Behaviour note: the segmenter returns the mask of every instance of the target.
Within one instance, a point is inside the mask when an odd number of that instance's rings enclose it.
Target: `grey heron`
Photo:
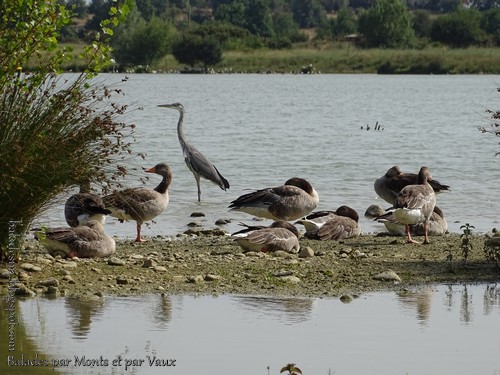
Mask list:
[[[141,226],[146,221],[152,220],[163,212],[166,208],[169,202],[168,188],[172,179],[172,173],[170,168],[164,161],[150,168],[144,170],[145,172],[158,174],[163,177],[159,185],[154,189],[143,187],[129,188],[107,195],[102,198],[106,208],[111,211],[110,215],[122,221],[134,220],[137,224],[137,233],[136,242],[145,242],[141,237]]]
[[[202,177],[212,182],[220,187],[224,191],[230,187],[229,183],[221,174],[213,164],[197,149],[194,146],[187,142],[183,132],[184,106],[180,103],[173,103],[169,104],[158,105],[158,107],[175,109],[180,112],[177,127],[178,138],[183,152],[185,162],[188,168],[193,174],[196,181],[198,193],[198,203],[201,199],[200,178]]]

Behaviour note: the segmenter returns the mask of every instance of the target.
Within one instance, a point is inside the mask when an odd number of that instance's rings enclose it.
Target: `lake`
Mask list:
[[[389,206],[374,193],[373,182],[395,164],[405,171],[416,173],[423,164],[429,166],[434,179],[451,186],[452,191],[438,196],[438,205],[443,209],[451,232],[462,232],[460,226],[469,222],[479,232],[488,232],[497,225],[500,202],[495,196],[500,174],[499,161],[494,155],[500,148],[495,136],[479,132],[476,126],[489,126],[490,122],[486,109],[499,110],[500,76],[483,75],[431,76],[321,75],[227,75],[131,74],[124,83],[120,74],[109,74],[99,78],[105,83],[123,90],[123,95],[114,96],[116,101],[130,106],[123,120],[137,125],[137,140],[133,150],[147,154],[147,160],[130,161],[128,167],[136,168],[125,182],[127,186],[140,186],[139,178],[144,176],[141,167],[149,167],[165,159],[173,169],[173,180],[170,190],[170,203],[166,211],[143,231],[146,236],[173,235],[186,230],[188,222],[199,221],[206,228],[214,228],[218,218],[232,219],[231,223],[223,227],[229,232],[238,230],[238,222],[252,222],[248,214],[227,211],[227,207],[232,200],[251,190],[281,185],[290,177],[299,176],[308,179],[319,193],[320,199],[318,209],[334,209],[344,204],[354,207],[362,217],[369,204]],[[198,203],[194,177],[185,165],[176,132],[179,112],[156,105],[180,101],[185,106],[184,132],[188,140],[203,152],[229,181],[232,187],[225,192],[206,180],[202,180],[202,202]],[[135,223],[120,223],[108,217],[106,231],[120,237],[135,238]],[[59,199],[60,204],[39,219],[39,224],[65,225],[62,207],[68,195]],[[361,217],[362,232],[377,232],[385,229],[383,225]],[[206,214],[204,218],[193,220],[189,215],[200,211]],[[159,176],[152,176],[148,184],[153,188],[159,181]],[[383,130],[373,130],[377,121]]]
[[[500,339],[497,328],[500,317],[500,287],[495,284],[468,285],[438,285],[396,292],[368,293],[343,304],[340,299],[280,298],[231,295],[218,296],[152,295],[132,297],[106,297],[100,301],[86,302],[62,298],[54,299],[36,298],[17,301],[16,318],[20,323],[15,340],[17,346],[14,354],[6,351],[6,330],[0,330],[0,351],[4,359],[9,355],[18,358],[23,352],[25,357],[48,361],[48,366],[25,369],[21,373],[52,374],[53,359],[57,360],[57,374],[167,374],[278,375],[282,366],[295,362],[304,374],[375,374],[392,375],[415,374],[496,375],[500,373]],[[3,359],[0,368],[3,374],[15,374],[19,367],[7,366]]]

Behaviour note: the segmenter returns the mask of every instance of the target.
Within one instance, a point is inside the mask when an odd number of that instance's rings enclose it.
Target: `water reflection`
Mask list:
[[[91,329],[91,324],[94,316],[103,314],[104,306],[104,301],[100,299],[83,302],[74,298],[69,298],[65,300],[67,323],[75,338],[86,339],[87,336]]]
[[[237,296],[235,299],[240,307],[244,309],[244,313],[248,313],[253,315],[257,315],[257,319],[261,318],[266,319],[273,318],[291,325],[309,320],[313,308],[316,303],[316,299],[306,298],[281,298],[250,296]]]
[[[84,374],[94,373],[131,374],[154,374],[160,371],[178,374],[208,373],[227,374],[267,374],[277,374],[286,363],[295,362],[305,374],[338,373],[369,373],[380,374],[424,373],[428,374],[463,373],[499,374],[500,368],[500,339],[494,328],[500,323],[500,288],[495,284],[482,285],[443,285],[391,293],[364,295],[346,305],[337,299],[283,298],[244,296],[195,297],[184,295],[161,296],[157,295],[122,298],[105,298],[99,301],[31,299],[18,302],[19,342],[24,345],[19,351],[32,355],[38,353],[45,358],[72,359],[71,366],[55,369],[61,373]],[[88,360],[107,360],[107,368],[74,365],[83,356]],[[155,359],[177,364],[168,370],[155,364]],[[7,356],[6,346],[2,344],[0,356]],[[390,350],[392,361],[382,361]],[[466,358],[476,358],[473,363]]]
[[[434,287],[424,287],[426,288],[415,290],[407,290],[401,291],[396,293],[399,301],[408,309],[415,309],[418,322],[421,323],[425,323],[429,319],[431,310],[432,298],[434,294]]]

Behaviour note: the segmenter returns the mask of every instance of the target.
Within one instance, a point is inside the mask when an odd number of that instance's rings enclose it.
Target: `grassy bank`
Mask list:
[[[341,44],[330,44],[318,46],[296,47],[292,49],[274,50],[264,49],[244,51],[230,51],[224,52],[222,62],[213,67],[213,71],[223,73],[298,73],[307,72],[310,66],[311,72],[320,73],[330,73],[409,74],[500,74],[500,48],[482,48],[452,49],[444,47],[431,47],[419,50],[360,49],[348,43]],[[142,72],[149,71],[176,72],[183,70],[186,66],[178,63],[172,55],[168,55],[148,67],[133,67],[128,70]],[[80,71],[83,65],[75,58],[64,65],[65,69],[71,71]],[[73,45],[75,57],[83,49],[83,45]],[[119,69],[120,65],[118,61],[115,67]]]

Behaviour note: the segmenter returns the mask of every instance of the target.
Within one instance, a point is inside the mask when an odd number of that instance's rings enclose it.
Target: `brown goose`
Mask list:
[[[395,201],[398,194],[405,186],[417,184],[418,174],[410,173],[403,173],[398,166],[392,166],[386,173],[386,174],[379,178],[374,183],[374,189],[377,194],[388,203],[393,204]],[[438,193],[450,190],[450,187],[430,178],[428,182],[433,189],[435,193]]]
[[[125,189],[103,197],[103,201],[107,209],[111,211],[110,215],[118,219],[122,222],[124,221],[133,220],[137,222],[137,233],[136,242],[141,242],[145,241],[141,237],[141,226],[146,221],[152,220],[163,212],[167,206],[169,201],[168,188],[172,179],[172,173],[170,168],[166,163],[162,162],[149,169],[145,169],[145,172],[160,174],[163,178],[159,185],[154,189],[141,187]]]
[[[430,218],[436,204],[436,194],[428,181],[431,179],[430,171],[428,167],[422,166],[418,174],[418,183],[413,185],[407,185],[401,190],[396,198],[394,205],[394,218],[399,222],[405,225],[405,230],[408,243],[419,243],[411,238],[410,225],[421,223],[423,224],[424,238],[424,244],[429,243],[428,236]]]
[[[35,236],[47,249],[49,253],[54,256],[59,255],[66,257],[77,257],[82,258],[101,257],[105,257],[109,256],[115,252],[115,242],[113,238],[109,236],[104,232],[104,228],[100,221],[94,220],[90,220],[85,225],[76,227],[66,227],[38,230],[35,232]]]
[[[97,195],[80,191],[80,192],[69,197],[65,204],[64,212],[66,221],[70,227],[76,227],[80,225],[85,225],[90,220],[97,220],[104,224],[105,219],[105,215],[108,215],[112,212],[106,208],[101,198]]]
[[[231,236],[245,252],[253,251],[258,252],[271,252],[281,250],[291,253],[296,253],[300,250],[299,239],[299,233],[296,227],[287,221],[279,220],[272,223],[270,227],[256,226],[249,226],[245,225],[247,228],[232,234]]]
[[[317,193],[310,183],[302,178],[295,177],[286,181],[284,185],[272,188],[267,188],[259,190],[243,195],[231,202],[228,209],[241,211],[254,216],[266,218],[274,220],[296,220],[310,213],[317,205],[319,201],[319,197]]]
[[[438,206],[435,206],[434,210],[430,218],[428,234],[430,236],[435,236],[444,235],[448,230],[448,225],[443,212]],[[393,211],[390,211],[374,219],[384,224],[387,230],[390,235],[405,235],[405,225],[397,222],[393,215]],[[422,223],[410,225],[410,234],[419,236],[424,235],[424,228]]]
[[[340,240],[358,236],[361,232],[359,224],[359,216],[355,210],[347,206],[344,205],[339,207],[336,211],[322,211],[314,212],[303,219],[298,221],[297,223],[303,224],[306,230],[305,236],[306,238],[322,240]]]

